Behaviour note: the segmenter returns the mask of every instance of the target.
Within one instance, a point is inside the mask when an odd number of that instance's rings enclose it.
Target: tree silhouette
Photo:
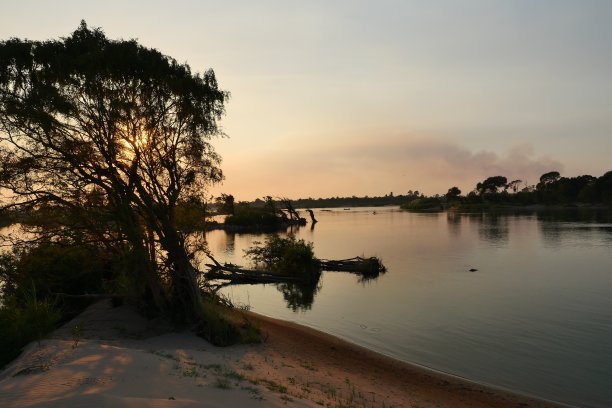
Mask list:
[[[215,198],[217,205],[217,214],[223,214],[234,215],[235,211],[235,200],[233,195],[229,194],[222,193],[220,196]]]
[[[560,173],[557,171],[552,171],[544,174],[540,177],[540,181],[537,186],[538,189],[545,188],[545,187],[554,183],[560,178]]]
[[[96,239],[110,246],[118,244],[129,247],[138,275],[155,305],[162,310],[170,309],[180,318],[191,319],[196,318],[200,297],[195,268],[191,265],[184,238],[176,226],[176,206],[182,200],[201,195],[207,185],[221,180],[220,161],[209,142],[212,136],[220,134],[216,121],[223,115],[227,93],[219,90],[213,70],[200,74],[193,74],[188,65],[179,63],[156,50],[143,47],[133,40],[109,40],[100,29],[90,29],[83,20],[80,27],[67,38],[42,42],[12,39],[0,43],[0,183],[2,206],[62,214],[54,219],[58,227],[52,231],[74,239]]]
[[[517,193],[519,185],[523,182],[522,180],[518,179],[517,179],[510,182],[505,186],[505,190],[510,190],[514,193]]]
[[[493,176],[489,177],[482,182],[478,182],[476,188],[481,195],[487,193],[497,193],[498,189],[506,186],[507,182],[507,178],[503,176]]]
[[[446,194],[447,199],[450,201],[455,200],[460,196],[461,192],[461,190],[457,187],[455,186],[450,188]]]

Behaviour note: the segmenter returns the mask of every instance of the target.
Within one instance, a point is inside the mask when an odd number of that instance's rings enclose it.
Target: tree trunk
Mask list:
[[[134,256],[134,263],[137,276],[143,279],[150,294],[155,308],[162,313],[166,311],[168,307],[168,303],[163,289],[161,280],[154,266],[156,261],[151,258],[149,252],[146,247],[145,240],[138,225],[137,218],[133,211],[128,205],[124,205],[120,212],[121,226],[128,240],[132,247],[132,256]]]
[[[176,317],[180,322],[196,321],[200,315],[201,301],[201,292],[197,280],[197,271],[192,265],[184,244],[184,241],[171,221],[167,221],[164,225],[164,237],[162,241],[162,245],[167,252],[171,268],[172,299],[171,303],[176,307],[175,311]]]

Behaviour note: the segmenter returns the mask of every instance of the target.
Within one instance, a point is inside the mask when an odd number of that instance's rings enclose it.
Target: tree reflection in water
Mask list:
[[[314,302],[314,298],[321,288],[320,278],[315,281],[295,283],[283,283],[276,286],[278,290],[282,293],[283,297],[287,304],[287,306],[295,312],[299,310],[310,310]]]

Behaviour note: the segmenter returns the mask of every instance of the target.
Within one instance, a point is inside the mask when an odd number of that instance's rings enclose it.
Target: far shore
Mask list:
[[[132,407],[390,407],[557,407],[561,405],[478,384],[384,356],[317,330],[245,311],[244,318],[262,328],[263,344],[243,345],[221,348],[215,347],[188,331],[177,333],[164,321],[147,321],[125,306],[113,309],[108,301],[96,304],[52,334],[49,338],[29,345],[21,356],[0,373],[0,407],[65,407],[69,406]]]

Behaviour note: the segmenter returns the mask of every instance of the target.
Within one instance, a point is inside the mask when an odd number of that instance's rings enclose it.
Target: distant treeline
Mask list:
[[[521,188],[522,180],[515,180],[509,181],[503,176],[491,176],[478,183],[472,191],[464,196],[458,187],[450,187],[446,194],[429,197],[422,197],[402,204],[402,208],[410,210],[431,210],[443,208],[464,208],[485,207],[499,205],[523,206],[528,205],[612,205],[612,170],[599,177],[585,175],[574,177],[562,177],[558,171],[552,171],[542,175],[538,184],[529,186],[525,185]]]
[[[446,193],[426,196],[419,192],[410,190],[405,194],[396,195],[392,192],[383,196],[365,197],[300,198],[290,201],[295,208],[321,208],[338,207],[342,208],[376,206],[398,205],[405,209],[420,210],[431,209],[472,207],[498,205],[570,205],[575,204],[612,206],[612,170],[599,177],[584,175],[573,177],[562,177],[558,171],[544,173],[536,185],[528,185],[519,179],[509,181],[505,176],[491,176],[476,184],[474,189],[465,194],[457,187],[450,187]],[[240,206],[261,207],[269,206],[272,201],[282,208],[282,202],[288,200],[266,197],[250,202],[240,202]]]
[[[524,187],[520,190],[518,187],[522,181],[516,180],[509,182],[502,176],[489,177],[482,182],[477,184],[475,189],[464,198],[468,203],[489,202],[503,202],[522,205],[537,204],[551,205],[556,204],[612,204],[612,170],[599,177],[584,175],[573,177],[562,177],[558,171],[552,171],[542,175],[538,184]],[[447,199],[454,200],[452,188],[446,194]]]
[[[383,206],[392,205],[399,205],[413,200],[422,196],[421,192],[409,190],[406,195],[394,195],[392,191],[388,195],[369,197],[370,196],[360,197],[355,196],[347,197],[315,198],[301,198],[294,200],[290,200],[295,208],[321,208],[342,207],[346,208],[353,207]],[[266,205],[266,201],[261,199],[257,199],[249,204],[256,207],[262,207]],[[282,200],[275,200],[281,206],[282,208]]]

